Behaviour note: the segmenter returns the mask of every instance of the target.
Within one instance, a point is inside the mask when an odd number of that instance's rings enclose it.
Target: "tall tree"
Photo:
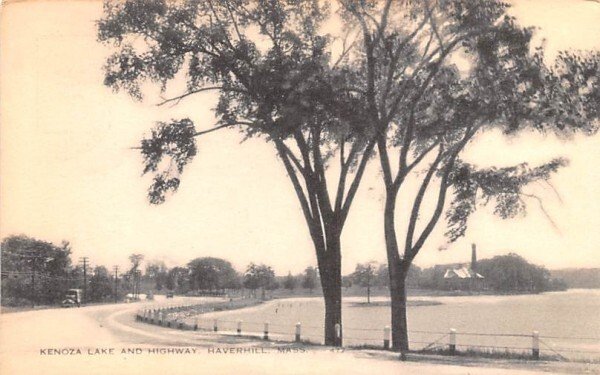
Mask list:
[[[244,281],[243,283],[246,288],[251,289],[254,293],[259,287],[261,290],[261,297],[263,300],[266,299],[265,291],[274,289],[276,286],[275,274],[271,267],[263,264],[257,265],[252,263],[249,264],[243,277]]]
[[[370,304],[371,292],[371,288],[374,284],[375,280],[376,266],[377,268],[376,262],[372,261],[365,263],[361,264],[357,264],[355,270],[351,276],[354,283],[366,288],[367,294],[367,303]]]
[[[150,281],[155,283],[155,288],[160,292],[165,285],[168,272],[168,269],[163,261],[152,261],[152,262],[147,263],[144,276]]]
[[[131,264],[130,273],[134,273],[135,272],[139,269],[142,262],[144,258],[143,254],[134,253],[129,256],[129,260]]]
[[[131,268],[128,272],[128,278],[130,282],[131,290],[131,294],[132,292],[134,298],[139,298],[141,275],[141,271],[140,267],[142,262],[144,258],[144,254],[134,253],[129,256],[129,260],[131,264]]]
[[[310,293],[312,293],[317,284],[317,272],[315,268],[311,266],[310,266],[305,269],[304,275],[302,281],[302,287],[306,289],[309,289]]]
[[[598,55],[580,56],[562,53],[554,69],[546,68],[541,48],[530,54],[531,29],[520,28],[506,13],[508,5],[499,1],[426,0],[417,2],[342,0],[342,8],[349,27],[359,29],[361,47],[354,52],[352,63],[360,86],[354,89],[363,93],[362,100],[370,125],[377,129],[377,148],[385,191],[384,227],[390,282],[393,348],[408,351],[408,336],[406,314],[406,279],[412,262],[445,212],[448,223],[448,237],[451,242],[464,235],[469,215],[474,211],[477,201],[495,204],[494,213],[506,219],[524,211],[528,195],[522,188],[533,181],[548,181],[552,173],[565,164],[565,160],[557,159],[534,168],[525,163],[511,167],[482,169],[461,159],[460,154],[477,135],[496,129],[512,135],[522,130],[553,131],[564,136],[579,130],[589,135],[597,130],[598,76]],[[418,190],[409,202],[404,239],[399,241],[397,233],[396,208],[400,189],[409,176],[418,180]],[[434,212],[423,211],[425,201],[434,202]],[[446,196],[453,194],[453,200],[447,208]]]
[[[104,8],[104,17],[98,23],[98,40],[116,48],[117,52],[107,59],[104,84],[116,90],[124,90],[136,99],[143,99],[141,84],[148,81],[160,85],[164,92],[168,83],[184,74],[187,86],[180,94],[166,99],[161,104],[176,104],[185,98],[208,92],[219,93],[219,101],[215,109],[217,123],[211,129],[196,129],[194,123],[188,118],[158,123],[150,138],[143,140],[140,148],[145,160],[145,173],[154,173],[154,179],[149,191],[149,201],[154,204],[163,203],[166,193],[176,191],[180,183],[180,174],[197,153],[196,138],[219,130],[237,128],[248,138],[259,137],[272,144],[283,164],[298,198],[317,256],[325,302],[325,344],[341,346],[341,338],[335,335],[335,324],[341,324],[341,234],[369,157],[375,145],[373,137],[364,136],[371,128],[365,127],[364,114],[356,105],[356,93],[346,87],[351,77],[336,68],[327,50],[331,40],[327,35],[319,35],[319,26],[329,15],[327,3],[314,0],[283,1],[211,0],[205,1],[128,0],[121,2],[106,1]],[[332,177],[338,186],[329,186],[326,171],[336,155],[337,174]],[[158,170],[162,160],[167,159],[165,170]]]
[[[222,290],[228,288],[232,289],[238,287],[238,276],[231,263],[219,258],[205,257],[195,259],[189,262],[188,265],[191,286],[195,289],[213,291]]]
[[[292,272],[288,272],[288,275],[284,278],[283,285],[284,288],[290,291],[293,291],[296,287],[297,283],[297,279],[290,273]]]
[[[110,299],[113,295],[113,284],[110,277],[109,272],[107,268],[103,266],[98,266],[93,269],[93,274],[90,278],[88,296],[90,301],[105,301]]]
[[[174,267],[169,270],[166,281],[166,288],[169,290],[175,291],[179,293],[184,293],[190,291],[190,280],[189,269],[182,267]]]

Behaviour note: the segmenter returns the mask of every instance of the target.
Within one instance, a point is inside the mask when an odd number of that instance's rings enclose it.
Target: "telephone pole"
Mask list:
[[[33,268],[31,276],[31,298],[32,308],[36,307],[35,306],[36,295],[35,290],[35,268]]]
[[[82,302],[85,303],[87,299],[87,273],[88,261],[88,257],[80,257],[80,262],[84,263],[83,264],[83,280],[84,278],[83,285],[83,295]]]
[[[115,272],[114,279],[115,283],[114,292],[114,298],[116,304],[118,301],[118,272],[119,268],[118,266],[114,266],[114,274]]]
[[[135,298],[138,299],[139,299],[141,282],[141,270],[136,270],[136,289]]]

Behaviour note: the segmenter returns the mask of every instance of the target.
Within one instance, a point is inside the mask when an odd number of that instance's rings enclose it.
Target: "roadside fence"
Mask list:
[[[452,355],[463,355],[469,352],[476,352],[503,357],[511,355],[521,358],[537,360],[547,358],[569,361],[573,360],[600,361],[600,337],[544,336],[537,331],[529,333],[489,333],[461,331],[451,327],[448,331],[409,330],[411,350]],[[135,316],[138,321],[175,329],[199,331],[266,340],[319,344],[323,342],[323,326],[313,325],[306,325],[301,322],[290,324],[276,324],[266,321],[261,322],[251,321],[219,319],[202,319],[201,314],[214,311],[197,304],[187,305],[182,304],[139,310]],[[356,347],[391,350],[391,330],[388,325],[380,329],[344,327],[343,338],[346,347]],[[342,334],[342,327],[338,324],[335,329],[338,337]]]

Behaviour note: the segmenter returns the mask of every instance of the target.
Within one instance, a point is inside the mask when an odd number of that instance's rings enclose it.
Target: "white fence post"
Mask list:
[[[264,325],[264,333],[263,338],[264,340],[268,340],[269,338],[269,322],[265,322]]]
[[[297,323],[296,324],[295,337],[295,341],[298,342],[302,341],[301,340],[301,323],[299,322]]]
[[[240,336],[241,336],[242,328],[242,320],[239,320],[237,323],[237,335]]]
[[[451,355],[454,355],[456,351],[456,329],[452,328],[451,328],[449,332],[449,350]]]
[[[383,339],[383,343],[384,349],[388,350],[390,347],[390,326],[385,326],[384,329]]]
[[[539,358],[540,351],[539,350],[539,332],[537,331],[533,331],[532,334],[532,353],[533,359],[538,360]]]
[[[337,346],[341,346],[341,326],[338,322],[337,324],[336,322],[335,327],[336,342],[335,345]]]

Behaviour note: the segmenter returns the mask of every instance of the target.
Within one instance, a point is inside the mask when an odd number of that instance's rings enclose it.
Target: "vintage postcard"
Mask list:
[[[600,2],[591,0],[5,0],[0,7],[0,223],[1,259],[0,374],[443,374],[600,373],[600,134]]]

